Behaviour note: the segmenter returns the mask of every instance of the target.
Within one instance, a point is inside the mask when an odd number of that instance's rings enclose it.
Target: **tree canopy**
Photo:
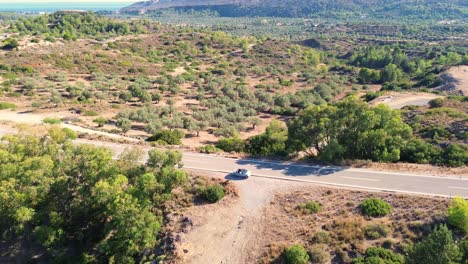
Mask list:
[[[294,151],[304,151],[312,156],[316,156],[327,161],[335,161],[345,159],[368,159],[376,161],[398,161],[400,157],[400,150],[404,142],[412,137],[411,128],[403,122],[398,111],[394,111],[383,104],[373,108],[360,100],[351,97],[337,103],[329,105],[312,106],[302,111],[297,118],[288,123],[288,140]]]
[[[12,240],[24,240],[38,243],[46,250],[53,261],[64,263],[110,262],[121,263],[133,263],[140,260],[144,255],[145,249],[153,249],[157,243],[157,237],[162,225],[162,203],[169,198],[172,189],[188,181],[186,173],[173,167],[180,162],[181,154],[175,151],[157,151],[150,153],[150,159],[147,166],[138,164],[140,157],[139,152],[125,152],[120,160],[113,160],[111,150],[89,145],[77,145],[69,142],[67,132],[56,128],[47,135],[42,137],[25,135],[5,136],[0,144],[0,230],[4,230],[2,235]]]

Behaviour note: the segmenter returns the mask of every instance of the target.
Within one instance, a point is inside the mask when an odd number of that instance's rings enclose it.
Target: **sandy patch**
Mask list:
[[[454,80],[455,89],[461,91],[462,95],[468,95],[468,65],[461,65],[463,66],[458,66],[450,68],[447,72],[448,76],[452,77]]]

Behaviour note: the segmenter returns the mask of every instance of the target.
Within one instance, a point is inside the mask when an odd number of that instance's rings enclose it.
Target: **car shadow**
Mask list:
[[[289,176],[310,176],[321,177],[337,173],[347,168],[343,167],[334,166],[318,165],[309,165],[296,163],[268,161],[251,159],[239,159],[236,163],[241,166],[253,166],[257,169],[266,169],[276,171],[281,171],[284,175]]]
[[[235,176],[231,173],[229,174],[227,174],[224,178],[227,180],[235,181],[239,181],[248,180],[245,178],[237,177]]]

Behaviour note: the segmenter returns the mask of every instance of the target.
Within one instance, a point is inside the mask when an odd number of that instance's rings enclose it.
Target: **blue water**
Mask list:
[[[99,11],[114,11],[129,5],[132,3],[130,2],[72,2],[38,3],[6,3],[0,2],[0,12],[35,12],[33,13],[42,12],[53,12],[61,10],[76,10]]]

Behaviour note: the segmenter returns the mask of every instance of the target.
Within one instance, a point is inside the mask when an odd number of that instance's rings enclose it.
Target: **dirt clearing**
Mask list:
[[[261,229],[260,223],[262,216],[262,210],[271,200],[277,191],[284,191],[296,187],[300,187],[300,183],[258,178],[249,178],[248,180],[238,181],[234,181],[239,190],[239,198],[235,199],[227,197],[217,204],[211,204],[193,207],[183,214],[190,219],[193,224],[192,228],[189,232],[178,234],[180,238],[176,245],[176,263],[214,263],[248,263],[248,259],[258,254],[259,247],[256,242],[259,235],[258,231]],[[223,179],[226,175],[219,173],[210,173],[202,172],[206,175]]]

